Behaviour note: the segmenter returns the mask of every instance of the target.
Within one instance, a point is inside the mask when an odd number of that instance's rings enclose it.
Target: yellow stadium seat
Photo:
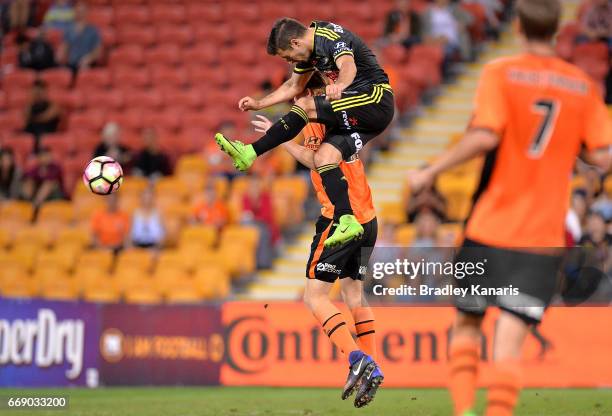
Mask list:
[[[13,244],[16,246],[24,244],[31,245],[35,245],[41,247],[49,247],[54,239],[54,237],[50,231],[50,230],[33,225],[22,229],[17,232],[14,238]]]
[[[121,196],[122,198],[128,195],[136,196],[140,196],[144,190],[148,187],[152,186],[150,182],[147,178],[143,177],[135,176],[128,176],[130,177],[125,177],[121,186]]]
[[[166,292],[165,298],[167,303],[174,304],[189,304],[202,302],[205,298],[197,288],[196,283],[193,279],[185,279],[178,282]]]
[[[3,297],[14,298],[29,298],[37,296],[40,292],[39,287],[36,281],[28,276],[28,275],[24,273],[17,276],[5,277],[4,274],[0,280],[0,293]]]
[[[116,265],[116,269],[127,268],[135,268],[144,272],[150,272],[152,265],[153,255],[151,251],[141,248],[131,248],[121,251],[118,255]]]
[[[40,246],[36,244],[28,244],[24,243],[19,245],[14,246],[12,250],[9,253],[12,259],[16,262],[22,265],[25,269],[29,271],[33,268],[35,261],[37,255],[40,250]]]
[[[229,181],[227,178],[223,177],[214,177],[212,180],[217,193],[218,197],[222,199],[226,199],[228,195],[229,189]]]
[[[163,299],[161,293],[157,287],[149,282],[140,281],[128,289],[125,293],[125,298],[126,302],[130,303],[139,304],[156,304],[161,303]]]
[[[94,212],[104,207],[104,198],[98,195],[87,192],[79,195],[75,195],[72,202],[74,217],[75,222],[80,223],[84,222],[89,220]]]
[[[607,194],[609,198],[612,198],[612,176],[608,176],[605,180],[603,185],[604,189]]]
[[[83,298],[87,301],[105,303],[120,301],[120,289],[116,279],[102,272],[98,269],[89,269],[85,270],[80,270],[75,278],[79,287],[83,294]]]
[[[189,279],[190,277],[186,271],[172,267],[158,267],[155,271],[152,277],[152,282],[159,290],[163,294],[167,292],[171,288],[175,285],[174,284],[182,280]]]
[[[302,204],[308,195],[309,185],[303,176],[294,175],[292,176],[285,176],[274,179],[272,186],[272,193],[275,194],[286,192],[292,195],[293,201],[298,204]]]
[[[64,274],[62,275],[58,269],[53,275],[45,274],[44,277],[39,278],[42,296],[46,299],[51,300],[77,300],[79,296],[79,292],[76,279],[71,278]]]
[[[59,231],[56,241],[56,246],[69,245],[75,245],[83,248],[87,247],[91,244],[92,236],[91,230],[87,227],[75,227],[73,228],[65,228]]]
[[[406,210],[402,203],[398,202],[386,202],[381,205],[380,217],[386,224],[395,224],[395,225],[403,223],[406,221]]]
[[[416,235],[416,230],[413,224],[404,224],[397,227],[395,233],[394,240],[396,244],[400,245],[405,247],[410,246]]]
[[[204,248],[212,247],[216,243],[218,233],[216,228],[212,226],[198,225],[190,225],[183,228],[180,235],[179,244],[180,247],[185,247],[196,246]]]
[[[163,250],[160,254],[157,260],[156,269],[168,269],[173,268],[180,271],[185,272],[190,272],[194,269],[197,262],[197,258],[189,257],[188,255],[184,254],[178,250]]]
[[[209,299],[222,299],[227,297],[230,292],[230,277],[226,271],[221,267],[213,265],[207,265],[199,268],[196,272],[194,279],[196,283],[197,290],[201,293],[204,298]]]
[[[55,249],[51,251],[40,251],[36,259],[36,269],[47,268],[58,268],[64,272],[69,273],[73,270],[80,251],[78,247],[72,246],[71,250],[68,246],[59,249]]]
[[[177,162],[175,169],[175,175],[179,176],[190,175],[195,175],[204,177],[208,173],[208,168],[207,163],[203,156],[199,154],[183,155]]]
[[[117,286],[122,292],[126,292],[128,290],[144,281],[148,284],[152,284],[151,276],[148,271],[144,271],[138,268],[131,267],[125,266],[126,267],[116,268],[113,274],[113,278]]]
[[[178,221],[183,224],[188,218],[192,217],[192,208],[184,203],[184,202],[174,198],[168,198],[164,197],[160,199],[159,198],[157,207],[162,214],[165,221],[172,220]]]
[[[189,197],[190,190],[184,181],[177,177],[165,177],[158,180],[155,185],[155,190],[157,195],[173,195],[181,200],[185,200]]]
[[[197,270],[202,267],[213,265],[222,268],[228,274],[234,267],[236,262],[235,259],[232,263],[232,266],[227,266],[221,257],[218,250],[202,249],[194,245],[194,247],[180,248],[181,252],[185,253],[185,255],[190,255],[194,256],[197,260],[195,268]]]
[[[231,199],[240,198],[247,190],[251,185],[253,180],[258,180],[247,176],[239,176],[234,179],[231,183],[230,193],[229,198]]]
[[[99,269],[106,272],[110,271],[114,259],[112,251],[106,250],[97,249],[95,250],[90,250],[82,252],[78,260],[76,265],[77,269],[82,268],[86,268],[90,267]]]
[[[0,217],[5,221],[16,221],[26,223],[28,223],[32,220],[34,211],[33,205],[29,202],[13,200],[8,200],[0,204]]]
[[[115,303],[120,301],[120,291],[116,289],[113,285],[101,285],[86,289],[83,293],[83,299],[89,302],[102,303]]]
[[[0,283],[6,280],[21,278],[23,276],[28,276],[28,270],[21,264],[15,261],[10,259],[0,258],[0,271],[1,269],[0,278]]]
[[[238,241],[229,241],[220,246],[218,250],[219,259],[222,265],[222,267],[229,271],[231,275],[235,276],[252,273],[254,272],[256,267],[255,248],[244,242]]]
[[[13,237],[12,236],[10,232],[6,229],[2,227],[1,229],[0,227],[0,250],[5,248],[9,246],[12,242]]]
[[[41,207],[37,216],[37,223],[50,222],[60,222],[65,224],[69,224],[75,219],[74,211],[71,202],[62,200],[55,201],[51,201],[44,203]]]
[[[222,230],[221,234],[220,245],[224,245],[230,243],[234,243],[238,242],[246,245],[254,249],[258,246],[259,233],[259,229],[255,226],[233,225],[228,225]]]

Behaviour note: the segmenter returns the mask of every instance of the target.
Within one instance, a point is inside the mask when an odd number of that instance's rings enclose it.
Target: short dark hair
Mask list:
[[[522,31],[528,40],[533,41],[550,41],[554,36],[558,29],[561,15],[561,5],[559,0],[519,0],[517,4],[517,11]]]
[[[318,89],[325,88],[327,84],[322,74],[317,71],[315,71],[308,82],[305,87],[305,89],[314,89],[312,90]]]
[[[301,22],[291,18],[286,17],[280,19],[275,22],[272,28],[268,39],[267,50],[268,54],[272,55],[276,55],[279,50],[285,50],[289,49],[291,40],[301,37],[304,35],[307,29]]]

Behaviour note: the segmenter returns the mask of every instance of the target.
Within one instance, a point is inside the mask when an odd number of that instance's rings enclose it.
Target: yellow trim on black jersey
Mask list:
[[[334,56],[334,61],[336,61],[340,56],[345,55],[349,55],[354,56],[354,53],[351,51],[344,51]]]
[[[335,40],[340,39],[340,35],[332,30],[328,28],[324,28],[320,27],[315,30],[328,34],[331,38],[332,38]]]
[[[353,97],[348,102],[344,101],[338,104],[339,100],[331,103],[333,111],[335,112],[347,109],[370,104],[375,103],[380,103],[385,91],[393,94],[391,88],[388,84],[378,84],[373,87],[373,91],[370,95],[363,98]]]
[[[304,120],[307,124],[309,121],[309,119],[307,113],[300,107],[296,105],[294,105],[290,110],[290,112],[293,112],[297,114],[304,119]]]
[[[314,71],[315,68],[314,67],[302,68],[298,68],[296,65],[293,70],[294,73],[301,74],[309,72]]]

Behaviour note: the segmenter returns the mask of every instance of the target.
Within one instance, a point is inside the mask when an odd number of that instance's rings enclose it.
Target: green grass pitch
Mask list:
[[[60,411],[24,410],[0,410],[1,415],[70,416],[224,416],[277,416],[309,416],[372,415],[451,416],[451,406],[447,392],[441,389],[381,389],[375,401],[365,409],[355,409],[350,401],[341,401],[339,389],[240,387],[177,387],[159,388],[155,387],[125,388],[77,389],[0,389],[0,396],[5,401],[8,396],[27,396],[64,395],[69,397],[69,409]],[[516,416],[597,416],[612,415],[612,389],[592,390],[588,389],[531,389],[523,391]],[[477,410],[481,413],[484,405],[484,392],[479,392]]]

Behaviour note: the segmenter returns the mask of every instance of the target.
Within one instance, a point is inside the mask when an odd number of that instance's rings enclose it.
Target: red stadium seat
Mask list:
[[[219,23],[224,21],[224,12],[222,2],[209,3],[199,2],[194,2],[187,5],[187,19],[194,24],[200,26],[209,26],[209,23]]]
[[[23,129],[24,125],[23,113],[24,109],[17,109],[5,112],[0,112],[0,126],[2,126],[2,130],[6,132],[15,131]]]
[[[200,22],[199,26],[194,24],[194,35],[197,42],[207,42],[216,45],[220,45],[231,42],[234,38],[234,27],[226,23],[203,25]]]
[[[68,90],[61,88],[49,88],[49,95],[51,99],[57,102],[64,110],[71,111],[83,109],[85,104],[85,100],[82,91],[78,90]]]
[[[64,68],[52,68],[41,72],[40,75],[41,79],[45,81],[48,85],[52,85],[57,88],[69,88],[72,83],[72,73],[70,69]]]
[[[117,44],[117,35],[115,30],[114,27],[102,27],[101,29],[100,27],[100,32],[102,40],[102,43],[105,48],[110,48]]]
[[[150,85],[150,72],[145,68],[139,68],[139,69],[131,67],[122,66],[113,68],[113,77],[115,86],[136,88],[141,87],[145,87]]]
[[[136,45],[124,45],[113,50],[110,54],[109,59],[111,66],[116,66],[120,65],[123,66],[128,65],[137,66],[141,66],[145,63],[145,59],[144,50],[142,46]]]
[[[151,7],[151,15],[152,19],[155,23],[168,22],[177,24],[181,24],[185,22],[186,18],[186,9],[181,5],[174,4],[153,4]]]
[[[63,31],[60,29],[47,28],[45,31],[45,39],[50,43],[54,50],[58,50],[57,49],[63,41],[64,38]]]
[[[153,27],[136,25],[126,25],[117,29],[117,43],[124,45],[136,45],[144,47],[148,47],[156,43],[157,39],[156,32]]]
[[[179,130],[183,124],[182,115],[184,110],[179,108],[173,108],[169,107],[164,111],[158,112],[152,111],[148,111],[143,114],[143,122],[145,126],[172,132]]]
[[[200,128],[206,130],[213,130],[217,128],[219,124],[219,113],[217,108],[210,111],[204,111],[184,113],[182,116],[183,124],[192,128]]]
[[[74,149],[74,144],[71,136],[60,133],[53,134],[46,134],[42,137],[41,142],[41,146],[48,147],[51,151],[56,157],[56,160],[62,160],[69,155],[73,153]]]
[[[124,25],[128,25],[139,24],[144,25],[150,23],[151,17],[148,8],[137,5],[126,5],[120,4],[115,7],[115,24],[118,28]]]
[[[28,159],[33,153],[34,139],[32,135],[25,133],[21,133],[17,134],[11,134],[0,139],[1,146],[12,149],[15,154],[17,162],[20,166],[25,166]],[[0,126],[2,122],[2,116],[0,113]]]
[[[115,89],[99,90],[95,88],[90,89],[86,89],[84,93],[85,101],[88,108],[100,108],[113,111],[123,109],[125,101],[123,90],[119,89]]]
[[[5,96],[6,104],[9,109],[18,110],[22,112],[24,111],[27,105],[31,100],[31,93],[29,87],[28,89],[9,87],[11,89],[7,89]]]
[[[237,105],[240,98],[244,95],[244,91],[233,89],[217,89],[208,91],[205,97],[205,108],[224,109],[238,109]]]
[[[190,26],[178,25],[160,25],[157,30],[157,36],[159,41],[163,43],[172,43],[183,46],[189,45],[193,42],[194,38],[194,33]]]
[[[159,64],[171,66],[175,65],[179,63],[181,59],[180,48],[175,44],[159,44],[145,52],[146,60],[148,65],[159,65]]]
[[[0,62],[2,62],[2,65],[11,65],[18,66],[18,52],[17,48],[12,45],[10,47],[6,47],[1,50],[0,55]]]
[[[225,19],[231,21],[249,22],[250,23],[256,21],[260,19],[259,5],[255,3],[249,3],[244,2],[238,3],[227,2],[225,10]]]
[[[163,66],[155,66],[151,68],[152,81],[153,85],[164,86],[183,87],[189,84],[189,80],[188,74],[185,68],[179,67],[175,68]]]
[[[91,7],[88,12],[88,21],[93,25],[99,28],[103,28],[109,26],[113,24],[114,15],[112,7]]]
[[[390,64],[395,65],[399,65],[403,64],[407,56],[406,52],[406,48],[402,45],[398,44],[391,44],[382,49],[382,55],[384,59],[384,62]]]
[[[115,112],[107,115],[108,121],[112,121],[118,123],[122,130],[126,131],[126,133],[129,131],[136,133],[140,132],[143,126],[143,110],[139,108],[130,108],[125,111],[121,112]]]
[[[6,110],[7,108],[7,95],[4,91],[0,91],[0,110]]]
[[[211,88],[222,88],[229,84],[230,80],[224,67],[219,67],[211,68],[195,64],[197,65],[188,65],[187,69],[191,85],[195,88],[200,88],[204,87]]]
[[[102,128],[106,120],[106,111],[99,109],[93,108],[95,109],[89,109],[85,111],[71,114],[69,118],[69,130],[78,129],[86,130],[94,132],[99,132]]]
[[[79,70],[77,77],[77,88],[98,88],[100,89],[107,88],[112,84],[112,78],[110,70],[107,68],[93,68],[85,70]]]
[[[167,88],[161,91],[162,93],[165,104],[169,107],[188,109],[198,109],[202,107],[204,101],[200,88],[193,88],[185,90]]]
[[[203,65],[210,65],[215,64],[219,62],[219,48],[212,43],[208,43],[200,44],[191,48],[186,49],[182,50],[183,60],[186,65],[192,64]]]
[[[140,107],[144,109],[158,109],[162,107],[165,103],[162,95],[159,91],[155,90],[147,90],[129,89],[125,91],[125,103],[127,108]]]
[[[590,43],[579,44],[574,47],[573,54],[573,62],[598,82],[602,82],[610,69],[609,65],[608,46],[605,42],[592,42]]]
[[[5,74],[2,79],[2,83],[3,89],[10,88],[23,88],[27,89],[31,87],[36,77],[35,71],[25,69],[21,69]]]

